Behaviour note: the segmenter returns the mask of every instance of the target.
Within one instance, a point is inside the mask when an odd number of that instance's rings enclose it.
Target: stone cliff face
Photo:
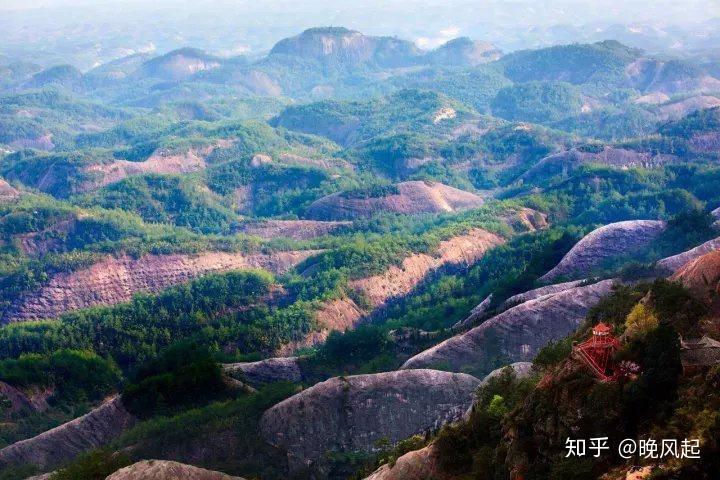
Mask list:
[[[256,388],[264,384],[285,381],[296,383],[302,382],[304,378],[304,374],[298,357],[281,357],[277,358],[271,358],[255,362],[242,362],[230,364],[224,364],[223,369],[226,374]]]
[[[172,461],[162,460],[145,460],[121,469],[107,477],[106,480],[242,480],[241,477],[230,476],[219,472],[204,469]]]
[[[128,257],[109,257],[87,268],[75,272],[58,274],[38,290],[25,295],[14,302],[5,314],[4,323],[56,317],[65,312],[97,305],[108,305],[131,300],[133,294],[142,291],[156,292],[173,285],[185,282],[207,273],[243,269],[260,268],[276,273],[282,273],[317,252],[311,251],[291,251],[268,254],[248,254],[217,252],[208,252],[195,254],[148,255],[135,259]]]
[[[415,63],[422,53],[412,42],[389,37],[382,37],[368,36],[356,31],[340,28],[315,28],[307,30],[296,36],[284,39],[277,43],[270,52],[270,58],[274,55],[287,55],[300,57],[334,65],[346,65],[375,64],[385,67],[409,65]]]
[[[368,217],[378,212],[390,212],[407,214],[453,212],[478,207],[484,203],[483,199],[475,194],[436,182],[415,181],[397,183],[398,193],[380,197],[362,198],[349,198],[342,192],[329,195],[312,203],[306,212],[308,218],[320,220],[352,220],[358,218]]]
[[[626,255],[639,250],[651,244],[666,228],[666,223],[662,221],[648,220],[633,220],[608,224],[593,231],[581,239],[563,258],[560,263],[540,279],[550,281],[558,277],[584,277],[600,266],[606,261],[619,256]]]
[[[700,299],[709,305],[717,304],[719,299],[720,289],[720,250],[716,250],[690,260],[676,271],[669,279],[680,282]]]
[[[260,426],[261,436],[270,444],[287,451],[292,469],[319,465],[326,452],[370,452],[377,448],[376,442],[384,438],[394,443],[413,435],[437,428],[460,417],[473,402],[473,394],[480,381],[473,376],[430,370],[407,370],[375,374],[333,378],[318,384],[270,408],[263,414]]]
[[[409,452],[400,457],[392,466],[388,464],[384,465],[363,480],[452,480],[454,477],[442,471],[439,466],[438,453],[434,443],[421,449]]]
[[[544,296],[561,292],[580,285],[585,281],[583,280],[576,280],[542,287],[518,294],[510,297],[503,304],[503,308],[509,308],[513,306],[518,305],[527,301]]]
[[[87,414],[29,439],[20,441],[0,450],[0,470],[14,466],[32,465],[41,470],[47,471],[73,458],[80,453],[107,444],[133,425],[136,420],[123,406],[119,397],[114,397]]]
[[[9,406],[4,409],[3,415],[8,416],[21,413],[36,412],[45,410],[48,406],[46,399],[46,395],[41,394],[37,395],[28,394],[4,382],[0,381],[0,399],[8,400]]]
[[[687,263],[703,255],[711,252],[720,249],[720,237],[717,237],[689,250],[667,258],[660,260],[657,264],[660,273],[667,275],[671,274]]]
[[[614,280],[607,280],[586,286],[580,286],[531,300],[511,308],[463,334],[457,335],[409,359],[401,368],[405,369],[441,367],[453,371],[470,371],[485,374],[491,371],[493,359],[499,357],[511,362],[531,360],[539,349],[551,341],[559,340],[575,330],[590,309],[604,296],[610,293]]]

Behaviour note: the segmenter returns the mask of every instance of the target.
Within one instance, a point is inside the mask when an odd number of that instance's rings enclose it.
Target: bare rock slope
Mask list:
[[[395,443],[412,435],[435,429],[461,416],[473,402],[473,392],[481,381],[469,375],[427,370],[406,370],[384,373],[333,378],[318,384],[268,409],[261,418],[261,435],[268,443],[287,451],[292,467],[297,468],[316,465],[328,452],[368,452],[376,449],[376,442],[384,437]]]
[[[145,460],[121,469],[107,477],[106,480],[242,480],[241,477],[231,476],[216,471],[212,471],[201,468],[172,461],[164,460]]]
[[[350,286],[359,294],[368,300],[370,311],[363,310],[350,297],[328,301],[321,305],[316,314],[318,329],[300,341],[284,346],[276,353],[280,356],[290,355],[298,348],[316,345],[324,341],[332,330],[343,331],[354,328],[372,313],[376,312],[394,300],[409,294],[425,279],[435,271],[452,266],[466,267],[474,264],[492,247],[503,244],[506,240],[498,235],[483,229],[477,228],[440,242],[435,254],[418,253],[408,256],[397,266],[393,265],[380,274],[351,281]]]
[[[606,280],[587,286],[580,286],[531,300],[511,308],[463,334],[457,335],[409,359],[401,368],[405,369],[430,368],[439,366],[454,371],[470,371],[485,374],[491,370],[493,358],[499,356],[511,362],[528,361],[532,359],[539,349],[551,341],[561,339],[576,329],[587,313],[602,297],[611,291],[614,280]]]
[[[195,172],[205,169],[206,165],[204,158],[212,152],[215,147],[208,147],[201,149],[191,149],[182,153],[177,153],[160,151],[153,153],[150,157],[143,161],[115,160],[109,163],[91,164],[84,170],[90,176],[90,180],[81,185],[80,191],[87,191],[118,182],[131,175],[140,175],[149,173],[168,174],[181,174]]]
[[[596,164],[619,168],[638,167],[657,167],[674,161],[678,158],[669,154],[655,154],[620,148],[606,146],[600,151],[586,151],[575,148],[553,154],[544,158],[523,174],[520,178],[527,182],[540,178],[549,178],[570,169],[574,169],[586,164]]]
[[[710,252],[720,249],[720,237],[717,237],[689,250],[660,260],[657,264],[660,273],[666,274],[670,274],[676,271],[689,262]]]
[[[718,303],[718,296],[720,293],[720,250],[716,250],[690,260],[675,272],[670,278],[681,283],[698,297],[708,304],[714,304]]]
[[[173,285],[188,281],[207,273],[243,269],[259,268],[281,274],[316,252],[312,251],[289,251],[269,254],[249,254],[218,252],[207,252],[195,254],[148,255],[135,259],[127,256],[107,258],[87,268],[75,272],[58,274],[38,290],[21,297],[13,303],[3,319],[4,323],[46,318],[54,318],[65,312],[97,305],[108,305],[130,300],[133,294],[142,291],[156,292]]]
[[[135,417],[124,408],[119,397],[114,397],[85,415],[28,439],[17,442],[0,450],[0,470],[13,466],[32,465],[41,470],[49,470],[85,451],[107,444],[133,425],[136,421]]]
[[[369,301],[373,307],[382,306],[393,298],[403,296],[411,292],[423,278],[433,271],[447,265],[453,264],[465,267],[475,264],[490,248],[503,244],[505,240],[498,235],[482,229],[474,229],[464,234],[453,237],[440,243],[436,255],[422,254],[412,255],[404,259],[400,266],[392,266],[382,274],[350,282],[352,287],[363,294]]]
[[[477,207],[483,204],[483,199],[475,194],[436,182],[420,181],[409,181],[397,184],[397,193],[378,197],[356,198],[342,192],[329,195],[313,202],[306,212],[308,218],[320,220],[352,220],[358,218],[367,217],[379,212],[389,212],[407,214],[452,212]]]
[[[272,239],[280,237],[290,238],[298,240],[306,240],[329,234],[341,227],[351,225],[351,222],[328,221],[298,220],[266,220],[262,221],[250,223],[242,225],[239,230],[242,233],[258,236],[267,239]]]
[[[583,280],[577,280],[563,283],[549,285],[541,287],[518,294],[509,297],[503,304],[503,308],[507,308],[544,296],[561,292],[580,285],[585,281]]]
[[[285,381],[297,383],[303,381],[304,375],[298,357],[277,357],[254,362],[242,362],[223,365],[223,371],[232,377],[240,380],[253,387],[258,387],[264,384]]]
[[[384,464],[369,476],[364,479],[366,480],[451,480],[455,477],[442,471],[439,465],[439,457],[436,445],[432,444],[420,449],[406,453],[396,460],[394,464]]]
[[[550,281],[561,276],[579,278],[585,277],[595,269],[599,267],[606,261],[618,256],[629,254],[651,244],[665,229],[667,224],[663,221],[649,220],[633,220],[608,224],[591,232],[580,240],[562,259],[557,266],[543,276],[542,280]]]
[[[0,179],[0,202],[8,202],[13,200],[19,197],[20,193],[18,190],[11,186],[8,182],[3,179]]]

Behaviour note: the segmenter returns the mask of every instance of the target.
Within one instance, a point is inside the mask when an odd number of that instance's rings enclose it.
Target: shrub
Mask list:
[[[200,405],[217,398],[227,390],[221,369],[207,349],[194,344],[182,343],[169,348],[159,357],[139,369],[132,381],[126,387],[123,394],[123,402],[130,411],[141,417],[148,417],[154,414],[171,412],[181,407]]]

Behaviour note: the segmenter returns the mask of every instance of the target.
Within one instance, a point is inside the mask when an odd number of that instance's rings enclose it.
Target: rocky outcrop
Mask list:
[[[516,378],[520,379],[528,377],[531,374],[533,365],[532,362],[516,362],[509,365],[498,368],[494,370],[485,376],[482,381],[482,385],[487,384],[490,380],[503,374],[507,368],[512,369],[512,370]]]
[[[474,307],[466,318],[455,323],[452,328],[456,331],[461,331],[471,326],[488,314],[492,305],[493,294],[491,293],[480,303]]]
[[[332,66],[337,65],[354,66],[364,64],[376,65],[383,67],[394,67],[415,64],[423,53],[411,42],[391,37],[379,37],[364,35],[359,32],[340,27],[311,28],[296,36],[284,39],[277,43],[270,52],[270,57],[281,55],[296,56],[304,59],[318,61]]]
[[[14,200],[19,197],[20,193],[18,190],[11,186],[8,182],[3,179],[0,179],[0,203],[8,202]]]
[[[401,456],[392,464],[384,464],[363,480],[452,480],[456,477],[445,472],[440,468],[438,451],[434,443],[423,448],[409,452]],[[507,368],[511,368],[519,379],[526,377],[531,373],[533,363],[525,362],[518,362],[508,366],[497,369],[490,373],[482,380],[481,385],[487,383],[490,379],[503,373]],[[466,413],[464,418],[468,418],[472,410],[472,406]]]
[[[519,304],[544,296],[561,292],[580,285],[584,282],[584,279],[556,284],[548,285],[515,295],[510,297],[503,303],[502,308],[506,309]]]
[[[562,259],[559,264],[541,278],[545,281],[551,281],[558,277],[584,277],[610,259],[638,251],[652,243],[665,229],[667,224],[663,221],[645,220],[633,220],[608,224],[593,231],[581,239]]]
[[[144,460],[119,470],[107,477],[106,480],[242,480],[242,477],[230,476],[216,471],[212,471],[172,461],[164,460]]]
[[[713,251],[720,249],[720,237],[717,237],[689,250],[663,259],[657,262],[658,271],[662,274],[669,275],[676,271],[682,266],[695,259]]]
[[[327,452],[370,452],[376,449],[378,441],[385,438],[394,443],[413,435],[436,429],[442,425],[460,417],[473,402],[474,392],[480,381],[473,376],[430,370],[407,370],[385,373],[334,378],[318,384],[270,408],[263,414],[260,424],[261,436],[269,443],[286,451],[293,469],[318,465]]]
[[[474,229],[465,234],[453,237],[440,243],[435,256],[427,254],[415,254],[404,259],[400,266],[392,266],[382,274],[357,280],[351,282],[351,287],[363,294],[375,309],[388,303],[391,299],[407,295],[429,274],[433,271],[449,265],[469,266],[477,262],[489,248],[503,244],[505,241],[502,237],[482,229]]]
[[[312,203],[306,212],[308,218],[320,220],[350,220],[371,216],[376,213],[385,212],[404,214],[435,213],[460,211],[481,206],[485,202],[478,195],[436,182],[422,181],[410,181],[397,184],[397,192],[379,197],[364,197],[358,198],[343,192],[335,193],[319,199]]]
[[[226,374],[245,383],[246,384],[256,388],[268,383],[272,383],[284,381],[296,383],[302,382],[305,377],[298,357],[277,357],[254,362],[244,362],[228,364],[223,364],[223,369]]]
[[[465,333],[457,335],[409,359],[401,368],[407,369],[441,367],[451,371],[470,371],[486,375],[492,368],[492,362],[499,357],[511,362],[531,360],[539,349],[551,341],[559,340],[575,330],[592,306],[611,291],[614,280],[605,280],[588,286],[580,286],[534,299],[511,308]]]
[[[433,443],[424,448],[406,453],[396,460],[393,465],[387,464],[383,465],[363,480],[453,480],[455,477],[442,471],[439,465],[439,455],[437,449]]]
[[[48,406],[43,396],[37,396],[33,397],[7,383],[0,381],[0,400],[4,400],[8,402],[8,406],[3,411],[3,415],[13,415],[25,412],[35,412],[45,410]]]
[[[91,164],[84,169],[89,179],[80,187],[79,191],[90,191],[120,181],[129,176],[152,173],[163,174],[182,174],[196,172],[205,169],[206,165],[205,158],[217,148],[226,148],[232,143],[229,141],[221,141],[214,145],[198,149],[190,149],[184,152],[178,153],[160,150],[153,153],[150,157],[143,161],[116,160],[108,163]]]
[[[243,224],[239,229],[239,232],[260,237],[266,239],[273,239],[282,237],[300,240],[306,240],[315,238],[332,233],[342,227],[350,226],[352,222],[328,221],[298,220],[264,220],[261,221]]]
[[[718,302],[718,298],[720,294],[720,250],[716,250],[690,260],[677,270],[669,279],[680,282],[694,294],[698,298],[704,301],[706,304],[711,305]]]
[[[212,56],[200,50],[191,48],[181,48],[147,61],[139,69],[138,74],[173,81],[185,79],[199,72],[214,69],[220,67],[222,63],[220,59]]]
[[[552,177],[577,168],[583,165],[596,164],[619,168],[642,167],[648,168],[660,166],[678,160],[674,155],[664,154],[654,154],[627,149],[605,146],[598,151],[574,148],[569,150],[553,154],[541,160],[520,177],[525,183],[536,182],[541,179],[547,179]]]
[[[185,282],[208,273],[242,269],[260,268],[276,273],[283,273],[315,253],[315,251],[289,251],[267,254],[250,254],[219,252],[207,252],[196,254],[148,255],[135,259],[127,256],[109,257],[84,269],[69,273],[62,273],[55,276],[38,290],[25,295],[15,301],[2,318],[4,323],[46,318],[54,318],[65,312],[97,305],[109,305],[130,300],[133,294],[142,291],[156,292],[173,285]]]
[[[38,435],[32,438],[20,441],[0,450],[0,469],[13,466],[32,465],[43,471],[51,469],[85,451],[107,444],[133,425],[136,420],[123,406],[119,397],[114,397],[87,414]]]
[[[309,334],[302,340],[285,345],[275,353],[279,356],[289,356],[299,348],[315,346],[325,341],[332,330],[343,331],[354,328],[370,315],[376,313],[396,299],[409,294],[424,280],[435,271],[452,266],[467,267],[477,262],[488,249],[501,244],[505,241],[502,237],[482,229],[473,229],[466,233],[453,237],[440,243],[434,255],[424,253],[411,255],[405,258],[399,266],[391,266],[382,274],[351,281],[350,286],[359,295],[368,301],[369,312],[362,309],[350,298],[335,299],[322,304],[316,312],[317,330]]]

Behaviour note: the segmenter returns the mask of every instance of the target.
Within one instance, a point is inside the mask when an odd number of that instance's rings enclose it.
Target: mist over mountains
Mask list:
[[[653,51],[668,49],[684,51],[718,44],[716,29],[720,8],[717,2],[624,2],[620,8],[615,2],[562,0],[543,2],[542,9],[537,3],[523,0],[510,3],[498,0],[478,4],[472,0],[388,2],[363,2],[358,5],[324,0],[299,3],[286,0],[274,0],[266,2],[190,2],[185,0],[92,2],[73,0],[44,0],[33,3],[6,1],[0,21],[0,55],[23,58],[44,65],[70,63],[84,70],[98,64],[134,53],[163,52],[191,45],[221,56],[244,54],[257,55],[267,51],[279,40],[310,27],[325,25],[344,26],[375,35],[390,35],[408,39],[422,48],[433,48],[455,37],[468,36],[475,40],[488,41],[507,51],[564,43],[597,41],[610,38]]]

